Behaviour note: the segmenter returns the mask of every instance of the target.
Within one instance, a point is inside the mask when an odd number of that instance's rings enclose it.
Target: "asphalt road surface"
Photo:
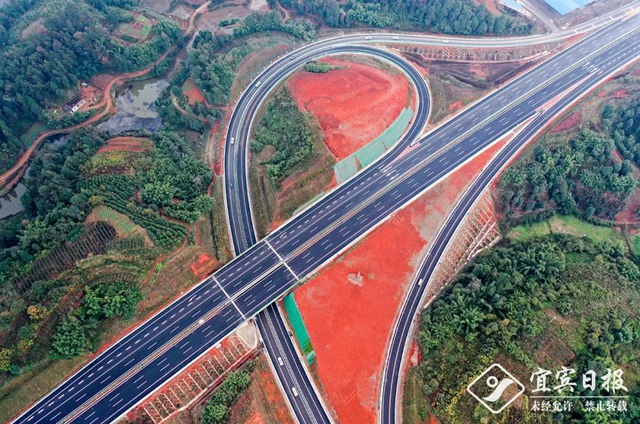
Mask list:
[[[247,156],[249,137],[254,117],[267,94],[266,90],[275,87],[283,77],[298,69],[311,58],[317,57],[320,53],[315,51],[310,54],[294,60],[288,57],[278,60],[260,79],[263,92],[254,94],[245,93],[239,101],[231,120],[227,136],[224,174],[230,176],[225,182],[225,194],[227,209],[227,217],[236,255],[256,243],[257,238],[250,203],[247,175]],[[304,423],[330,423],[331,419],[323,404],[293,345],[293,341],[288,335],[283,318],[274,303],[255,317],[267,353],[272,363],[285,395],[298,421]],[[401,69],[412,82],[416,89],[418,109],[417,118],[410,123],[412,138],[405,138],[405,146],[419,134],[426,122],[430,109],[430,102],[428,88],[425,81],[412,65],[396,55],[379,49],[357,46],[346,46],[338,48],[321,50],[322,54],[338,54],[351,53],[372,55],[391,63]],[[393,147],[396,152],[402,149],[402,145]]]
[[[488,147],[503,135],[537,113],[537,109],[560,94],[578,96],[605,75],[640,55],[640,18],[637,14],[621,22],[615,22],[519,78],[418,141],[393,160],[387,162],[385,158],[332,192],[185,294],[97,357],[15,420],[19,423],[47,423],[60,422],[105,423],[115,420],[159,387],[169,378],[213,346],[245,320],[253,316],[382,222],[390,215]],[[399,143],[413,143],[407,137]]]
[[[446,248],[454,236],[457,229],[482,193],[517,152],[543,129],[553,117],[561,113],[564,109],[601,80],[605,79],[609,73],[616,69],[613,61],[606,62],[606,58],[604,62],[594,63],[598,70],[585,79],[579,81],[579,85],[574,90],[563,97],[545,111],[541,111],[488,165],[476,179],[452,212],[434,240],[405,298],[391,337],[391,341],[382,382],[380,401],[380,423],[393,424],[398,422],[398,408],[401,403],[401,386],[403,379],[404,361],[415,318],[433,274],[442,259]],[[618,61],[618,66],[624,63]],[[599,66],[603,64],[614,66]]]

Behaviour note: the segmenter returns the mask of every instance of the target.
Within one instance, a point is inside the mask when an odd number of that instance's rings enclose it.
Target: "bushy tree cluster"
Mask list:
[[[256,128],[254,139],[249,146],[254,153],[260,153],[266,145],[275,147],[275,153],[268,159],[260,163],[267,166],[268,174],[272,182],[277,185],[290,175],[296,165],[300,164],[311,155],[314,142],[319,136],[310,123],[309,117],[300,111],[291,94],[287,89],[283,88],[276,93],[274,97],[267,105],[267,112]]]
[[[314,39],[316,35],[316,31],[308,20],[304,19],[295,19],[285,22],[279,13],[273,11],[265,13],[254,13],[245,18],[242,23],[234,28],[234,37],[239,38],[251,34],[269,31],[277,31],[287,33],[300,40],[309,41]]]
[[[78,312],[79,316],[100,320],[113,317],[122,317],[128,319],[133,318],[137,303],[142,299],[142,295],[136,286],[125,282],[115,282],[111,283],[102,283],[94,287],[86,287],[85,294],[82,305]]]
[[[320,17],[331,27],[347,27],[359,24],[372,27],[415,27],[445,34],[480,35],[529,34],[532,30],[532,25],[521,20],[503,15],[495,16],[489,12],[483,4],[479,6],[468,0],[352,0],[341,2],[334,0],[279,0],[283,6],[292,8],[301,14],[312,14]],[[275,4],[275,0],[270,0],[270,4]]]
[[[102,282],[94,287],[87,287],[80,308],[63,318],[57,326],[50,353],[53,358],[72,358],[81,354],[89,345],[89,341],[96,336],[99,322],[106,319],[114,317],[133,318],[137,304],[142,299],[142,295],[137,287],[133,284],[121,281]]]
[[[633,175],[630,162],[626,160],[621,162],[613,159],[614,144],[610,137],[584,129],[579,137],[571,141],[570,146],[537,147],[532,154],[505,172],[500,183],[500,207],[512,224],[531,221],[546,217],[555,212],[568,215],[577,215],[590,220],[594,218],[612,219],[621,208],[624,200],[638,184]]]
[[[604,128],[610,132],[615,142],[616,147],[624,158],[632,161],[640,166],[640,100],[636,100],[626,107],[619,108],[618,111],[609,105],[604,108],[602,124]]]
[[[230,408],[243,391],[247,389],[251,382],[251,377],[246,371],[236,371],[230,373],[214,394],[211,399],[207,404],[202,414],[201,421],[202,424],[222,424],[227,422],[228,412]]]
[[[226,104],[235,78],[235,69],[241,61],[251,50],[248,46],[238,48],[227,54],[219,54],[219,49],[233,39],[229,36],[213,36],[209,31],[200,31],[194,42],[193,47],[189,52],[187,64],[191,78],[199,87],[210,104]]]
[[[316,61],[312,61],[308,63],[306,63],[304,68],[306,72],[321,73],[325,73],[329,72],[332,68],[332,67],[329,63]]]

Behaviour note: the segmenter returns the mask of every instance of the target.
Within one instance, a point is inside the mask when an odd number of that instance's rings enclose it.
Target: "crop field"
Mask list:
[[[142,14],[135,14],[133,22],[123,23],[119,25],[115,32],[116,36],[123,41],[130,43],[138,43],[147,39],[150,35],[153,28],[154,24],[149,18]]]

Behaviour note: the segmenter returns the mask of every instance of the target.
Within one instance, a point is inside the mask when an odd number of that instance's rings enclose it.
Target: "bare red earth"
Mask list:
[[[389,335],[407,285],[428,248],[427,241],[433,238],[457,198],[502,144],[501,142],[464,166],[374,231],[357,247],[325,268],[317,277],[297,290],[295,295],[317,356],[317,371],[328,400],[333,406],[341,424],[363,424],[376,422],[379,381]]]
[[[474,4],[475,3],[479,5],[484,4],[489,12],[497,16],[501,14],[500,13],[494,0],[474,0]]]
[[[204,103],[205,101],[204,95],[194,82],[190,79],[188,79],[183,86],[184,94],[188,99],[188,103],[192,105],[196,103]]]
[[[201,278],[205,277],[209,275],[219,268],[220,268],[221,264],[220,262],[214,259],[207,253],[202,253],[190,266],[191,270],[194,276]]]
[[[102,153],[110,151],[117,151],[140,152],[144,152],[150,149],[143,147],[140,139],[135,137],[116,137],[106,141],[104,145],[99,148],[98,153]]]
[[[325,142],[337,159],[341,160],[376,138],[394,122],[402,110],[409,105],[409,83],[403,74],[392,75],[376,67],[359,63],[335,59],[322,59],[331,65],[343,67],[323,74],[319,73],[299,72],[289,79],[289,88],[298,106],[316,116],[326,138]]]
[[[554,127],[549,133],[556,133],[572,129],[578,125],[579,125],[582,119],[582,114],[578,111],[574,111],[561,122]]]

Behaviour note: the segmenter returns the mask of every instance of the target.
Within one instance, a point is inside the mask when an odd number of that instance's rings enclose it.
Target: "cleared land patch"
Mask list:
[[[318,276],[297,290],[295,296],[317,356],[315,372],[326,392],[325,396],[337,413],[339,423],[374,423],[376,419],[379,382],[390,332],[407,285],[441,224],[466,186],[488,161],[502,144],[497,144],[460,169],[406,208],[394,214],[390,220],[372,232],[365,240],[321,271]]]
[[[358,63],[348,59],[328,58],[321,60],[338,68],[325,73],[297,72],[288,82],[293,96],[300,108],[311,113],[316,117],[325,136],[325,142],[338,161],[345,158],[377,137],[394,122],[404,108],[409,106],[410,96],[409,82],[402,73],[392,74],[378,67],[363,63]]]

